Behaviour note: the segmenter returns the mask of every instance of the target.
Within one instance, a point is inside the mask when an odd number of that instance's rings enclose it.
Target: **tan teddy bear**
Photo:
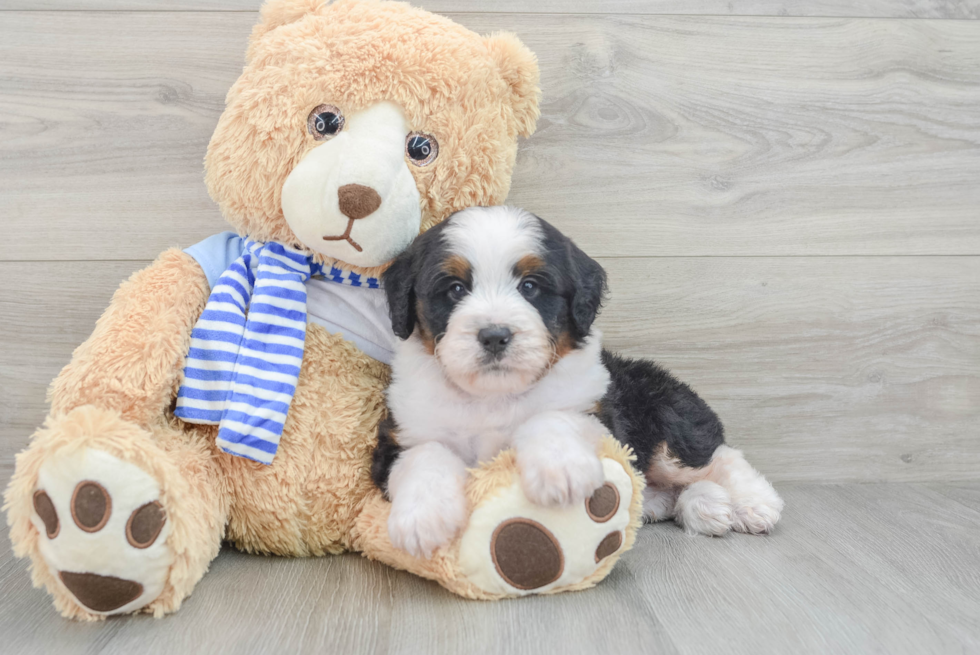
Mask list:
[[[371,482],[369,471],[394,339],[376,276],[419,233],[465,206],[497,204],[507,196],[519,135],[530,136],[538,114],[538,70],[533,55],[511,34],[481,37],[448,20],[401,3],[371,0],[269,0],[251,37],[244,71],[232,88],[206,155],[207,184],[237,234],[219,235],[185,251],[170,250],[121,285],[93,332],[51,386],[51,415],[18,460],[5,500],[16,554],[31,557],[33,582],[45,585],[65,617],[89,619],[142,610],[161,616],[180,607],[226,539],[244,551],[307,557],[351,550],[435,580],[459,595],[485,599],[588,587],[604,577],[632,541],[640,518],[640,484],[622,447],[609,438],[601,448],[608,483],[584,506],[559,510],[532,506],[521,493],[512,452],[472,472],[467,489],[472,515],[464,534],[426,561],[393,549],[386,534],[388,505]]]

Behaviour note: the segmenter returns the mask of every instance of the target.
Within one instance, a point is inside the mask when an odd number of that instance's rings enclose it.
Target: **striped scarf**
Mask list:
[[[220,277],[212,290],[205,308],[191,333],[191,345],[185,361],[183,381],[179,390],[174,414],[188,423],[220,425],[216,443],[222,451],[270,465],[277,450],[302,364],[307,322],[305,282],[314,275],[337,283],[378,288],[378,280],[331,267],[329,272],[300,251],[276,242],[263,243],[245,239],[243,253]]]

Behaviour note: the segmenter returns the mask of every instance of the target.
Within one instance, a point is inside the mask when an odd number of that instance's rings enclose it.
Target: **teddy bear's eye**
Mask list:
[[[412,163],[418,166],[426,166],[432,163],[438,155],[439,150],[437,141],[433,136],[418,132],[411,132],[406,139],[406,155]]]
[[[308,120],[308,129],[311,135],[317,140],[326,140],[338,134],[343,128],[345,120],[340,110],[335,106],[327,104],[322,104],[313,109],[309,115]]]

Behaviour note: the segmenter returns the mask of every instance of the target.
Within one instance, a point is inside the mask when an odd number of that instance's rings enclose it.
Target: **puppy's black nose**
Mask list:
[[[481,329],[478,333],[477,338],[485,350],[494,355],[498,355],[506,349],[512,337],[512,331],[506,327],[496,325]]]

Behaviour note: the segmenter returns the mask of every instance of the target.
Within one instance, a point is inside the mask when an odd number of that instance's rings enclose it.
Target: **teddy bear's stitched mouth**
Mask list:
[[[362,252],[363,248],[358,243],[352,239],[350,235],[355,219],[351,218],[348,222],[345,232],[341,235],[337,236],[325,236],[321,238],[326,241],[339,241],[343,240],[348,242],[357,252]]]

